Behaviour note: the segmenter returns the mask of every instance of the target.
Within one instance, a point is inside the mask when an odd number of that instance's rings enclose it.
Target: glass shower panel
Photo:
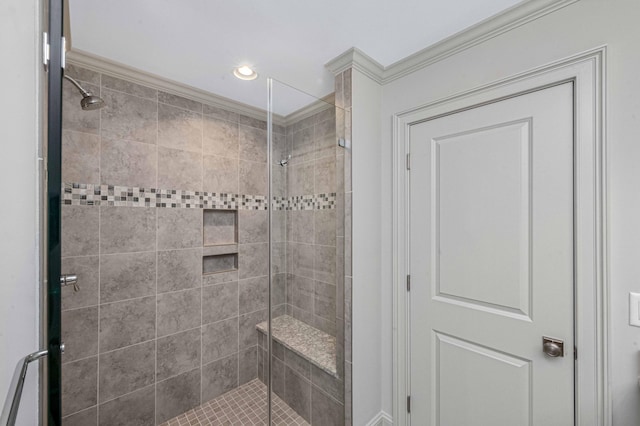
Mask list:
[[[338,117],[344,117],[344,111],[336,106],[333,94],[320,99],[272,79],[270,102],[271,155],[270,168],[272,209],[271,214],[271,340],[267,329],[262,335],[259,369],[265,383],[271,382],[271,412],[272,424],[344,425],[344,261],[343,225],[344,221],[344,148],[339,146],[339,136],[345,133],[337,128]]]

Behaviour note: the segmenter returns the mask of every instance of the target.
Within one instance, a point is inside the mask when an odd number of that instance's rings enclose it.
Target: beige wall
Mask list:
[[[637,379],[640,374],[639,361],[640,328],[628,326],[628,292],[640,290],[640,263],[638,259],[640,252],[640,144],[637,139],[640,134],[640,56],[638,50],[640,35],[637,19],[640,15],[640,3],[633,0],[604,1],[600,0],[583,0],[390,83],[383,87],[381,164],[382,218],[383,229],[382,258],[390,255],[391,239],[391,116],[395,113],[492,82],[602,45],[607,45],[606,94],[607,114],[609,245],[610,271],[610,354],[614,425],[619,426],[640,424],[640,406]],[[383,317],[382,341],[391,342],[392,305],[391,262],[384,262],[382,271]],[[382,409],[390,413],[392,408],[391,381],[392,360],[391,345],[383,347],[382,360],[384,372]]]

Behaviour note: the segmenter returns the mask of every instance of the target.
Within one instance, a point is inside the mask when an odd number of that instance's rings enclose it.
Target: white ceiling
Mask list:
[[[333,92],[333,78],[323,65],[349,48],[356,47],[386,66],[460,31],[522,1],[520,0],[324,0],[320,1],[284,0],[70,0],[70,7],[73,49],[78,49],[259,108],[266,108],[266,77],[272,77],[317,97],[322,97]],[[277,86],[275,92],[280,115],[287,115],[305,105],[305,99]],[[253,66],[261,77],[250,82],[239,80],[232,75],[232,68],[245,63]]]

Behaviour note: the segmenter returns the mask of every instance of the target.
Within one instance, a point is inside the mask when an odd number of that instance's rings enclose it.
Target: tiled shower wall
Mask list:
[[[292,210],[288,211],[287,228],[288,279],[287,284],[287,313],[292,316],[331,335],[336,336],[336,206],[332,204],[331,208],[313,208]],[[336,154],[337,150],[336,135],[335,107],[331,107],[286,127],[287,144],[291,158],[287,167],[288,197],[330,194],[333,199],[336,193]]]
[[[71,66],[66,70],[89,90],[102,96],[108,106],[98,111],[81,111],[79,92],[65,81],[63,100],[63,181],[81,189],[86,184],[102,185],[102,194],[111,193],[112,197],[90,203],[75,197],[62,207],[62,273],[78,273],[80,291],[63,288],[62,330],[66,349],[63,359],[63,412],[65,425],[155,425],[257,377],[255,324],[267,318],[268,256],[267,210],[243,204],[237,194],[265,198],[267,190],[266,122],[95,72]],[[238,207],[238,271],[202,276],[203,208],[171,207],[171,200],[155,204],[155,192],[188,191],[197,198],[197,191],[230,194],[223,208]],[[285,262],[275,266],[274,294],[274,315],[285,312]],[[275,250],[286,250],[285,211],[274,212]],[[285,170],[278,167],[274,196],[285,197]],[[285,145],[285,129],[276,127],[275,145]],[[150,197],[149,203],[134,198],[142,187]],[[128,201],[117,203],[118,186],[125,187],[123,195]]]
[[[287,171],[287,186],[289,199],[330,194],[333,203],[327,208],[301,208],[288,211],[287,224],[287,313],[295,318],[336,337],[337,371],[334,375],[327,372],[277,342],[273,341],[272,372],[273,391],[307,421],[312,425],[322,426],[326,425],[339,426],[345,424],[344,343],[344,266],[345,256],[344,233],[345,149],[337,147],[337,136],[344,137],[345,113],[342,109],[332,107],[288,125],[286,129],[288,153],[291,157]],[[268,372],[259,361],[258,373],[266,384]],[[266,359],[267,341],[262,338],[263,355]]]
[[[292,155],[287,168],[287,190],[289,200],[328,198],[330,202],[322,205],[302,203],[291,206],[287,213],[286,253],[287,257],[286,314],[334,336],[343,336],[341,310],[335,303],[343,301],[338,287],[344,280],[338,279],[343,257],[336,244],[338,234],[342,236],[343,216],[342,176],[338,173],[336,160],[342,155],[342,148],[337,148],[336,129],[336,107],[327,105],[326,109],[286,126],[288,154]],[[273,340],[272,379],[273,391],[310,424],[320,426],[339,426],[344,424],[344,384],[341,366],[334,376],[275,340]],[[267,359],[267,336],[262,336],[262,359],[259,351],[258,375],[266,384],[269,371],[260,360]]]

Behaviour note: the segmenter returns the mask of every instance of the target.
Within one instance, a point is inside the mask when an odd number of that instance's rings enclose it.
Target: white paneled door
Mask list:
[[[568,426],[574,424],[574,176],[573,83],[569,82],[476,107],[411,126],[410,133],[410,364],[411,424],[422,426]]]

